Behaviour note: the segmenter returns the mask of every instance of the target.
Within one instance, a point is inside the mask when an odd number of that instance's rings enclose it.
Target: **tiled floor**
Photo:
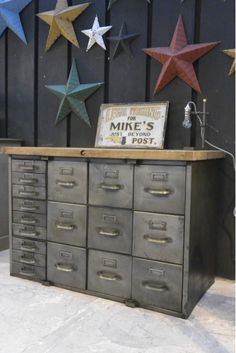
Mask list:
[[[39,284],[9,276],[8,251],[0,252],[0,353],[209,353],[234,353],[234,282],[226,280],[218,279],[215,284],[199,303],[188,320],[179,319],[142,309],[131,309],[121,304],[53,287],[46,287]]]

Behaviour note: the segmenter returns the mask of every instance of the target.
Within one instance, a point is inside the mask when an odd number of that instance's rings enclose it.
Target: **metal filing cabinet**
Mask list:
[[[42,281],[46,279],[46,248],[47,220],[46,215],[47,211],[46,202],[47,195],[46,188],[46,174],[47,168],[46,161],[23,159],[15,159],[11,161],[11,179],[12,201],[12,226],[11,231],[12,235],[11,244],[11,274],[20,276],[34,280],[38,280]]]
[[[51,158],[46,161],[35,157],[17,159],[12,157],[12,168],[12,230],[11,273],[25,278],[47,281],[55,285],[123,302],[132,307],[139,306],[185,318],[189,315],[199,299],[214,281],[214,236],[216,197],[215,161],[154,161],[109,159]]]

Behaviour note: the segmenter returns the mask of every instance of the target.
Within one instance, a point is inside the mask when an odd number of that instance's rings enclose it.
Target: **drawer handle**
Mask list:
[[[31,277],[35,276],[35,272],[33,271],[28,271],[24,268],[22,268],[19,273],[20,274],[26,276]]]
[[[20,260],[20,262],[25,264],[34,265],[36,263],[34,259],[27,259],[26,257],[22,256]]]
[[[154,196],[158,196],[163,197],[168,196],[173,192],[169,189],[155,189],[147,188],[143,190],[146,190],[144,191]]]
[[[60,181],[55,182],[58,183],[56,184],[62,187],[68,188],[72,188],[75,187],[76,183],[74,181],[70,182]]]
[[[23,211],[36,211],[40,208],[36,206],[32,207],[20,206],[20,210]]]
[[[60,230],[72,231],[77,227],[74,225],[59,224],[58,224],[57,223],[56,228]]]
[[[98,272],[97,275],[100,279],[110,281],[117,281],[122,279],[122,277],[121,276],[106,272],[100,271],[102,272]]]
[[[118,234],[120,234],[118,230],[108,231],[107,231],[103,229],[99,229],[98,234],[104,236],[112,237],[116,237],[120,235]]]
[[[19,169],[23,171],[33,171],[37,168],[35,166],[31,166],[19,165]]]
[[[20,248],[20,250],[25,251],[30,251],[35,252],[36,250],[36,248],[34,247],[28,246],[24,244],[22,244]]]
[[[19,191],[19,195],[23,196],[27,196],[31,197],[29,196],[33,197],[36,196],[34,197],[38,196],[39,193],[35,191],[33,192],[31,192],[27,191],[29,192],[25,191]]]
[[[151,243],[154,243],[162,245],[163,244],[167,244],[172,242],[172,239],[170,238],[164,237],[166,238],[159,238],[159,239],[152,236],[153,235],[146,234],[142,237],[144,237],[144,239]]]
[[[142,284],[144,288],[150,290],[160,292],[164,292],[169,290],[169,289],[166,285],[155,283],[157,282],[151,282],[145,281],[147,282],[143,282]]]
[[[123,187],[123,186],[118,184],[116,185],[110,185],[103,183],[99,185],[101,186],[100,187],[104,190],[109,191],[118,191],[124,188]]]
[[[38,179],[26,179],[20,178],[19,181],[20,183],[28,185],[34,184],[38,183]]]
[[[20,223],[26,224],[33,225],[37,223],[37,220],[33,218],[22,217],[20,221]]]
[[[74,270],[73,266],[71,265],[69,265],[57,263],[56,265],[55,263],[55,268],[56,266],[57,270],[64,272],[73,272]]]
[[[22,236],[37,237],[38,235],[39,234],[35,231],[31,232],[32,231],[23,231],[19,230],[20,235]]]

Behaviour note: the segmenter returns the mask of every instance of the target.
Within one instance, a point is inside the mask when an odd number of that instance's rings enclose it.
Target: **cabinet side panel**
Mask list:
[[[215,228],[217,216],[217,182],[216,163],[213,161],[206,161],[202,162],[197,162],[193,163],[187,167],[187,186],[186,209],[185,234],[185,245],[184,254],[185,252],[184,275],[185,280],[184,287],[183,311],[187,317],[198,301],[207,289],[214,283],[215,261],[215,254],[216,232]]]

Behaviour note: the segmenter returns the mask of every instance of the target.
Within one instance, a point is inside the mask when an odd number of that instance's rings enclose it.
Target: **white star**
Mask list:
[[[98,18],[96,15],[92,28],[87,30],[82,30],[82,34],[83,33],[89,37],[89,43],[88,41],[87,51],[86,49],[87,53],[95,43],[96,43],[105,50],[106,50],[106,47],[103,39],[103,35],[107,32],[112,28],[112,26],[100,27],[99,20],[98,22]]]

